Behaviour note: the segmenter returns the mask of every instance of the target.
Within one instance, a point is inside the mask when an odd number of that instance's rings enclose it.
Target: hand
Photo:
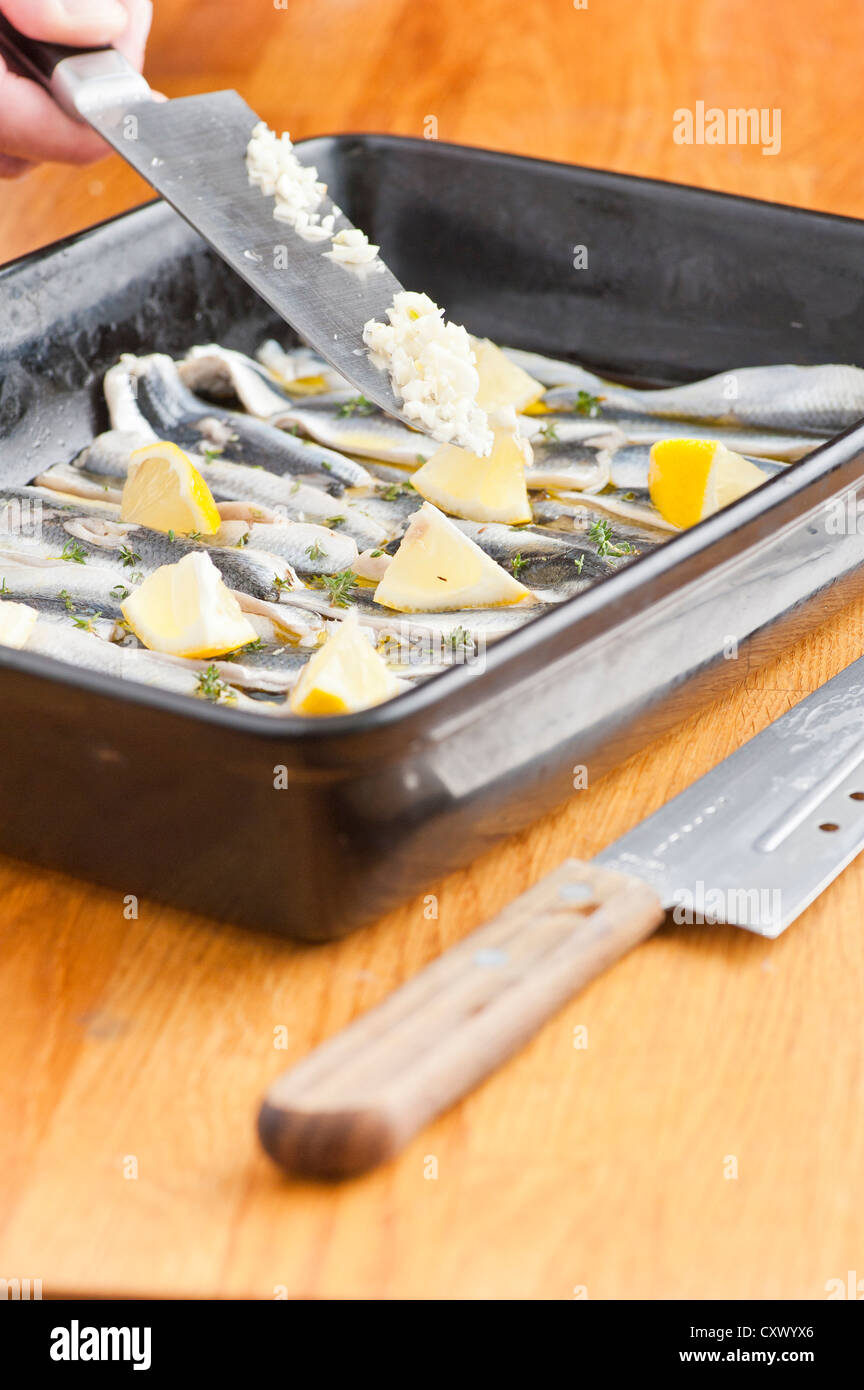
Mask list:
[[[37,83],[9,71],[0,56],[0,177],[13,178],[24,174],[40,160],[82,164],[104,157],[110,149],[90,128],[69,118]],[[113,44],[140,72],[152,15],[152,0],[0,0],[0,10],[20,32],[34,38],[81,47]]]

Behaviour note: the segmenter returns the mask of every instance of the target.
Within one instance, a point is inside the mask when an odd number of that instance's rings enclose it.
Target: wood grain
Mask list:
[[[502,1065],[588,983],[651,934],[665,918],[656,893],[637,878],[569,857],[476,931],[468,934],[372,1009],[278,1078],[268,1090],[259,1118],[259,1134],[267,1152],[291,1175],[321,1178],[354,1177],[392,1159],[413,1136]]]
[[[411,1143],[395,1163],[336,1191],[284,1179],[257,1147],[253,1120],[265,1085],[573,852],[587,858],[861,653],[863,606],[858,604],[590,791],[574,793],[571,805],[436,887],[437,917],[422,898],[343,943],[303,950],[143,903],[138,920],[126,921],[118,896],[7,861],[0,863],[0,961],[5,1066],[0,1091],[0,1276],[42,1277],[46,1291],[312,1297],[823,1297],[826,1281],[864,1268],[864,1068],[862,1060],[864,865],[854,865],[776,944],[716,926],[663,930],[575,1000],[508,1066]],[[864,217],[857,134],[864,9],[854,0],[762,0],[590,0],[586,11],[559,0],[519,7],[493,0],[420,6],[403,0],[320,0],[312,7],[159,0],[148,74],[169,95],[233,85],[271,122],[298,135],[357,128],[421,134],[428,115],[437,118],[439,138],[582,162]],[[148,190],[113,158],[88,170],[45,169],[0,191],[0,259],[8,259],[144,199]],[[752,147],[675,145],[671,113],[697,102],[782,109],[782,150],[773,158]],[[34,776],[51,777],[39,761],[34,715]]]

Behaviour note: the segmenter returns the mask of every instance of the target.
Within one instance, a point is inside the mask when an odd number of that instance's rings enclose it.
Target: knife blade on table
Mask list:
[[[589,863],[570,859],[384,1000],[272,1083],[260,1110],[259,1133],[266,1151],[288,1171],[305,1176],[336,1178],[358,1174],[393,1156],[421,1127],[480,1082],[534,1034],[580,988],[652,933],[670,910],[673,922],[723,922],[776,938],[864,847],[864,661],[863,657],[798,704]]]
[[[383,319],[401,285],[380,258],[368,266],[346,266],[328,258],[329,241],[308,242],[273,216],[273,201],[248,181],[244,155],[258,117],[234,90],[164,101],[155,100],[147,81],[113,48],[81,50],[26,38],[0,14],[0,53],[48,90],[65,112],[88,123],[167,200],[236,272],[325,359],[371,401],[416,429],[419,423],[406,417],[391,388],[388,375],[372,364],[362,340],[362,326],[371,318]],[[343,214],[336,221],[337,231],[353,226]],[[323,216],[332,211],[333,202],[327,197],[319,209]]]

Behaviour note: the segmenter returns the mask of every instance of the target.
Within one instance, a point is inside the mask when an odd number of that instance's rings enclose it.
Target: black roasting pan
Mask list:
[[[5,853],[224,918],[306,939],[337,937],[379,915],[573,794],[591,796],[573,789],[573,767],[586,766],[590,783],[860,591],[864,543],[855,526],[828,525],[826,503],[859,487],[864,477],[864,428],[855,427],[726,510],[500,641],[479,665],[458,666],[381,708],[339,719],[278,721],[79,671],[27,653],[0,648],[0,802]],[[428,291],[459,322],[500,342],[576,359],[602,372],[646,384],[679,381],[747,364],[841,362],[863,364],[864,223],[652,181],[419,140],[347,134],[301,144],[352,219],[367,230],[405,285]],[[20,482],[75,453],[106,421],[99,380],[121,351],[181,353],[193,343],[215,340],[247,351],[283,325],[167,206],[157,201],[0,269],[0,483]]]

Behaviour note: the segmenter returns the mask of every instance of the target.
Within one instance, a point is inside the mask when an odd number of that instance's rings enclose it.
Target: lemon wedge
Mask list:
[[[524,474],[525,465],[530,459],[530,445],[508,429],[495,428],[492,453],[483,458],[468,450],[447,444],[441,445],[427,462],[411,475],[412,486],[425,498],[449,514],[474,521],[518,524],[531,521],[532,515]]]
[[[326,393],[329,389],[327,380],[322,374],[303,377],[283,379],[282,383],[287,391],[293,395],[302,395],[306,396]]]
[[[342,714],[364,709],[390,698],[399,691],[399,683],[382,658],[372,647],[361,629],[356,610],[350,610],[344,619],[332,626],[326,641],[303,668],[288,702],[293,713],[314,716]]]
[[[428,501],[412,517],[400,545],[374,595],[375,601],[386,607],[403,611],[446,611],[464,608],[512,605],[532,597],[530,591],[496,563],[446,516]]]
[[[540,399],[545,391],[543,385],[530,376],[528,372],[509,361],[500,348],[488,339],[472,339],[480,383],[477,398],[478,405],[487,412],[503,409],[511,405],[518,411],[522,411]]]
[[[179,535],[194,533],[212,535],[219,531],[221,519],[207,484],[186,453],[173,442],[157,442],[138,449],[131,455],[128,476],[123,490],[120,514],[121,520],[137,523],[164,533],[173,532]]]
[[[38,613],[36,609],[28,605],[12,601],[3,601],[0,605],[0,644],[17,649],[24,647],[37,621]]]
[[[202,551],[190,553],[177,563],[160,567],[137,588],[122,605],[123,616],[139,640],[151,650],[189,658],[209,658],[235,650],[257,639],[257,632],[245,616],[208,555]]]
[[[656,443],[651,447],[648,480],[651,500],[664,518],[678,527],[687,528],[721,509],[766,481],[766,474],[752,462],[718,442],[698,439],[668,439]]]

